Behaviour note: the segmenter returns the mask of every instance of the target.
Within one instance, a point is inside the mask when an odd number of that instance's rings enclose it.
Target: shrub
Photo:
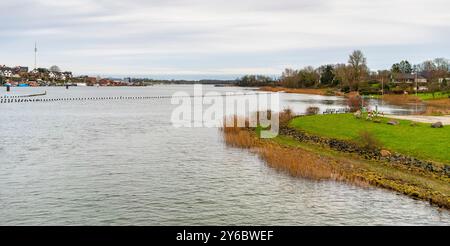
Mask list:
[[[291,108],[285,108],[279,115],[279,119],[280,125],[287,125],[290,121],[292,119],[296,116],[295,115]]]
[[[358,94],[349,95],[349,96],[347,100],[347,104],[350,109],[350,112],[355,112],[361,109],[362,105],[363,107],[361,100],[361,96],[357,95]]]
[[[370,132],[366,130],[364,130],[359,132],[358,141],[360,145],[367,149],[372,150],[379,148],[381,145],[378,139]]]
[[[306,111],[306,115],[317,115],[319,113],[320,109],[317,107],[315,107],[311,106],[307,108]]]

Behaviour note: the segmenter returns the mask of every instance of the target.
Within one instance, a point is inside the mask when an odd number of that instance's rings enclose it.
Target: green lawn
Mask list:
[[[448,98],[450,95],[450,93],[446,92],[436,92],[433,98],[432,93],[418,93],[417,96],[419,99],[424,100],[430,100],[437,99]],[[380,99],[382,98],[382,95],[376,94],[371,95],[365,96],[369,98]],[[414,93],[408,95],[412,96],[416,96],[415,92]]]
[[[362,119],[357,119],[351,114],[332,114],[330,115],[319,115],[299,117],[292,120],[290,124],[292,127],[297,128],[309,133],[325,137],[354,141],[358,138],[361,131],[366,130],[372,133],[380,142],[384,148],[408,155],[423,159],[435,160],[446,164],[450,164],[450,126],[436,129],[430,127],[430,124],[425,124],[419,123],[415,126],[411,126],[409,121],[399,119],[400,125],[390,125],[386,124],[389,119],[384,118],[381,123],[376,123]]]
[[[435,97],[433,97],[432,93],[418,93],[418,97],[422,100],[430,100],[435,99],[448,98],[450,95],[449,93],[445,92],[436,92],[435,95]],[[411,94],[414,95],[416,94]]]

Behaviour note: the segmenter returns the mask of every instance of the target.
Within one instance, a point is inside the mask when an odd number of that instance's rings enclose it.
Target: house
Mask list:
[[[72,72],[66,71],[62,73],[65,77],[67,79],[71,79],[73,77]]]
[[[7,77],[12,77],[13,75],[13,70],[10,68],[5,66],[1,66],[3,67],[0,67],[0,76]]]
[[[108,79],[102,79],[98,81],[98,84],[101,86],[108,86],[114,81],[112,81]]]
[[[50,79],[57,79],[58,76],[56,72],[51,72],[48,74]]]
[[[440,85],[442,82],[444,82],[444,79],[449,85],[450,81],[450,77],[446,78],[439,78],[438,81]]]
[[[66,76],[63,73],[59,72],[55,72],[53,71],[49,73],[49,77],[50,79],[59,80],[66,80]]]
[[[402,73],[394,75],[392,79],[394,83],[399,83],[399,84],[403,83],[410,84],[416,83],[420,83],[422,84],[427,83],[427,79],[424,77],[420,75],[414,74],[409,74]]]
[[[95,77],[85,77],[85,81],[87,85],[92,86],[96,84],[97,82],[97,78]]]
[[[21,66],[17,66],[12,69],[14,74],[19,74],[28,73],[28,67]]]

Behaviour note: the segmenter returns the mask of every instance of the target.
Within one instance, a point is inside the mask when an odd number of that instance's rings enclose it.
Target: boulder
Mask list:
[[[437,122],[435,123],[434,123],[430,126],[433,128],[443,128],[443,126],[442,122]]]
[[[381,150],[380,154],[381,154],[382,157],[387,157],[391,155],[391,154],[392,153],[387,150]]]
[[[391,120],[387,122],[387,124],[392,125],[398,125],[399,123],[399,122],[395,120]]]

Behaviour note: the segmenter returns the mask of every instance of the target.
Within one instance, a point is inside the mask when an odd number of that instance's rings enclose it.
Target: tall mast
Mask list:
[[[34,69],[37,69],[37,44],[35,41],[35,46],[34,51],[35,55],[34,53]]]

